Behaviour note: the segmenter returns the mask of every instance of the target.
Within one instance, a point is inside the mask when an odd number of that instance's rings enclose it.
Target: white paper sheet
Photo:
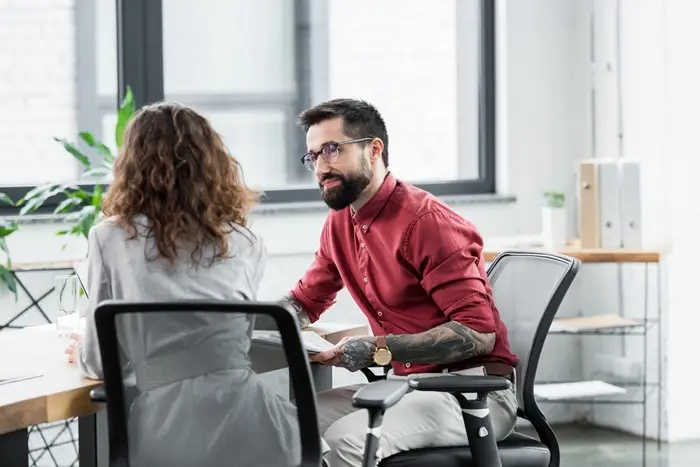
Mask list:
[[[0,385],[2,385],[26,380],[36,378],[43,376],[42,374],[38,373],[11,373],[7,372],[7,373],[0,372]]]
[[[332,348],[334,345],[321,337],[313,331],[302,331],[301,334],[302,339],[305,349],[310,353],[318,353]],[[271,342],[277,344],[281,344],[281,338],[278,331],[254,331],[253,339],[258,340]]]
[[[540,384],[536,384],[534,388],[534,394],[537,399],[554,400],[589,398],[610,395],[617,395],[626,393],[625,389],[600,381],[596,380],[594,381],[585,381],[566,383]]]

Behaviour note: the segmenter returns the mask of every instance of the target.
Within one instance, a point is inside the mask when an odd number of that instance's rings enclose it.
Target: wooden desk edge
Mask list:
[[[92,402],[89,396],[90,390],[103,384],[102,381],[93,380],[91,384],[70,390],[31,399],[23,400],[0,407],[0,435],[41,424],[55,422],[93,414],[104,409],[104,404]]]

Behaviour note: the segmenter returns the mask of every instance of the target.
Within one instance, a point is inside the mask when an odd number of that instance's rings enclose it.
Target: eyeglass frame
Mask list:
[[[319,157],[323,157],[327,163],[334,163],[340,157],[340,147],[344,145],[365,142],[374,140],[374,137],[364,137],[362,138],[358,138],[345,141],[335,142],[330,142],[323,144],[319,151],[309,151],[302,156],[300,160],[303,165],[310,171],[314,171]],[[336,145],[335,152],[336,154],[331,161],[323,152],[325,149],[331,147],[332,145]],[[307,165],[306,160],[311,157],[315,157],[314,161],[309,160],[310,165]]]

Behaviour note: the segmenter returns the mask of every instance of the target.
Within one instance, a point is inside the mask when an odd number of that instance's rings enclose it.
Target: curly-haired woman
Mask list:
[[[245,186],[238,162],[230,155],[220,137],[206,119],[188,107],[172,103],[161,103],[143,107],[130,123],[125,133],[123,149],[114,166],[115,178],[102,204],[106,218],[89,231],[88,284],[89,305],[85,330],[66,351],[87,377],[101,379],[102,368],[94,321],[94,308],[105,299],[136,301],[170,301],[194,299],[227,300],[255,300],[267,257],[262,242],[247,227],[249,212],[258,200],[258,194]],[[198,312],[189,314],[139,313],[122,316],[118,324],[120,347],[124,354],[124,376],[128,405],[129,448],[132,466],[170,465],[285,465],[299,460],[299,436],[294,405],[269,390],[249,367],[247,356],[254,320],[242,315]]]

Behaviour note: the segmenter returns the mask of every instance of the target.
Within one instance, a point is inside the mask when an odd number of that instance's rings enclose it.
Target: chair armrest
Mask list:
[[[104,386],[100,386],[95,388],[90,391],[90,397],[93,402],[106,402],[106,397],[105,390]]]
[[[385,410],[396,404],[410,389],[406,381],[402,380],[382,380],[368,384],[354,394],[352,398],[352,403],[354,407],[369,409],[378,409]]]
[[[386,379],[386,367],[382,367],[377,365],[371,365],[368,367],[361,368],[361,371],[364,375],[369,383],[373,383],[373,382]],[[384,374],[379,375],[374,373],[370,368],[384,368],[385,370]]]
[[[441,376],[409,379],[409,385],[414,390],[439,392],[462,393],[482,393],[510,389],[511,383],[508,379],[498,376],[481,376],[459,375],[447,375]]]

